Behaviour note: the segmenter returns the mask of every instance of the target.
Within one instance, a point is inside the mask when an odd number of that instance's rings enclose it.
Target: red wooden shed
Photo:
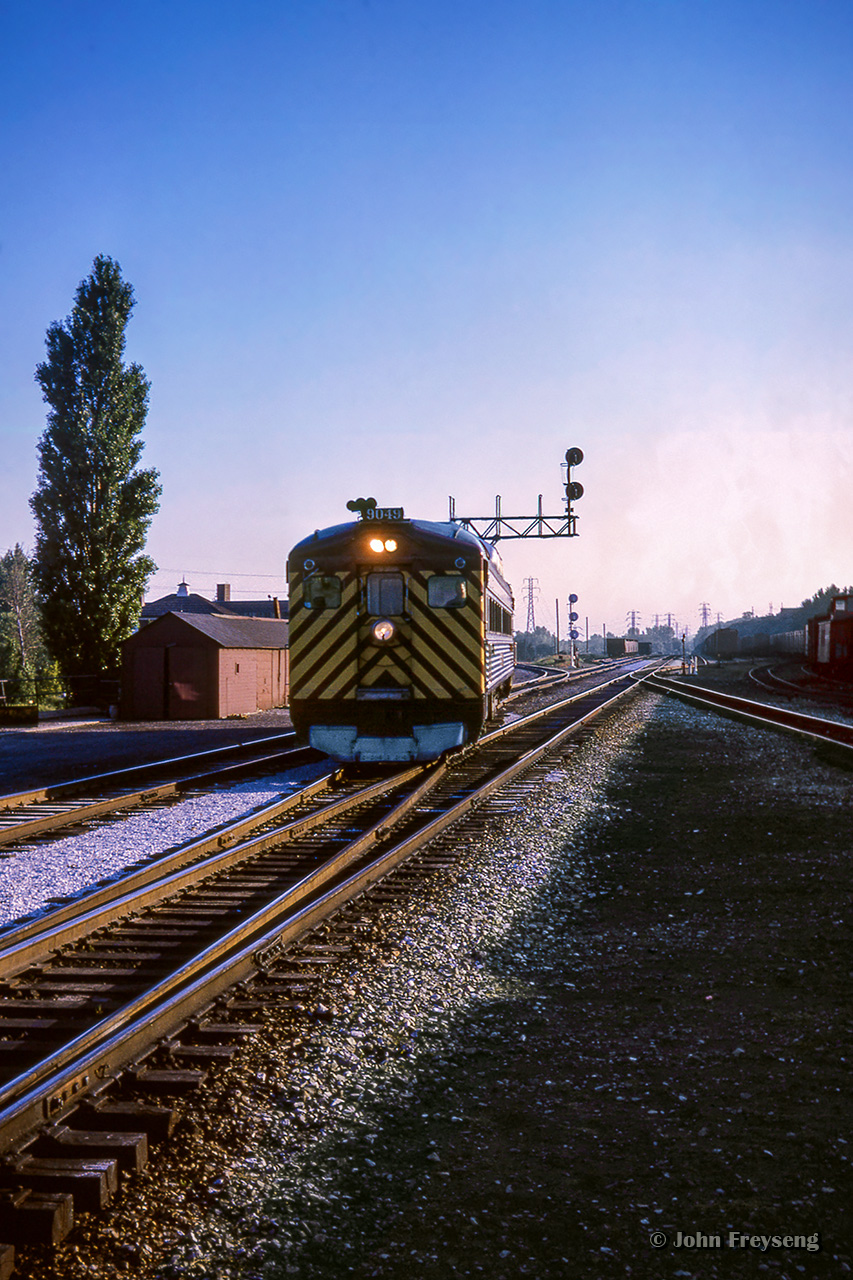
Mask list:
[[[123,643],[121,715],[126,720],[154,720],[217,719],[286,705],[288,696],[288,624],[285,620],[228,617],[215,615],[168,613],[152,621]]]

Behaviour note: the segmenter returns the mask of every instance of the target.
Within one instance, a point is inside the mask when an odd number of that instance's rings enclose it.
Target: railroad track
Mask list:
[[[145,1161],[148,1142],[167,1135],[172,1110],[150,1101],[199,1086],[209,1065],[229,1059],[247,1036],[264,1001],[296,1004],[310,986],[311,969],[330,960],[323,947],[306,943],[318,928],[499,792],[505,796],[567,740],[637,685],[624,672],[500,728],[451,759],[368,782],[333,774],[255,816],[261,824],[246,837],[246,821],[211,837],[217,848],[187,847],[92,895],[6,933],[0,942],[0,1186],[9,1189],[4,1203],[0,1197],[0,1239],[18,1243],[34,1237],[57,1240],[67,1232],[75,1211],[105,1204],[117,1186],[118,1168],[137,1168]]]
[[[795,712],[789,709],[734,696],[655,674],[640,677],[640,682],[648,688],[677,697],[695,706],[715,711],[754,725],[793,735],[810,744],[822,759],[846,768],[853,768],[853,726],[824,718]]]
[[[323,758],[319,752],[295,745],[295,733],[291,731],[266,738],[72,780],[24,792],[0,796],[0,847],[26,841],[60,829],[102,819],[123,811],[167,802],[194,788],[229,780],[249,772],[278,770]]]
[[[781,697],[805,699],[815,703],[849,710],[853,704],[852,691],[849,684],[817,675],[806,667],[799,664],[785,663],[778,667],[762,666],[754,667],[748,671],[748,678],[760,688]],[[791,679],[779,674],[780,669],[789,675],[795,674],[797,678]]]
[[[570,685],[574,690],[580,690],[598,683],[604,675],[614,675],[632,671],[637,665],[637,659],[622,659],[605,662],[591,668],[577,668],[562,670],[544,667],[537,668],[542,674],[535,680],[527,682],[512,690],[502,704],[504,708],[522,698],[531,708],[543,708],[552,697],[554,690],[562,686]],[[529,669],[533,669],[531,664],[527,664]]]
[[[68,828],[103,820],[125,811],[168,803],[195,788],[226,781],[250,772],[277,770],[323,759],[322,755],[310,748],[295,746],[296,734],[292,731],[243,743],[75,779],[19,793],[0,795],[0,848],[26,842]],[[512,692],[507,701],[539,695],[579,674],[536,668],[542,674]],[[618,668],[614,663],[596,670],[595,675]]]

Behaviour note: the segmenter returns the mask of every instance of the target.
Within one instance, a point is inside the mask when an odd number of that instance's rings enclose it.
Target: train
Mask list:
[[[461,525],[406,518],[402,509],[365,506],[360,519],[319,530],[297,543],[288,556],[290,679],[290,713],[298,738],[340,762],[365,763],[429,761],[477,739],[510,688],[515,661],[513,626],[514,600],[495,547]]]
[[[753,631],[743,636],[733,627],[720,628],[704,636],[698,651],[708,657],[732,658],[743,657],[778,657],[803,658],[817,673],[845,680],[853,679],[853,593],[847,591],[832,595],[827,613],[806,618],[804,626],[792,631],[779,632]]]

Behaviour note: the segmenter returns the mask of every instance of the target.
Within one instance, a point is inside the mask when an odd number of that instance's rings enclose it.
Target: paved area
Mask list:
[[[275,735],[292,728],[288,711],[280,709],[238,719],[172,722],[115,722],[95,716],[78,719],[49,719],[29,728],[8,728],[0,730],[0,794],[12,793],[114,769]]]

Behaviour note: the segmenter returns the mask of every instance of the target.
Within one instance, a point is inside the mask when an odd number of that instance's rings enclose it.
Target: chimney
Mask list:
[[[230,601],[231,588],[229,583],[219,583],[216,588],[216,603],[226,603]]]

